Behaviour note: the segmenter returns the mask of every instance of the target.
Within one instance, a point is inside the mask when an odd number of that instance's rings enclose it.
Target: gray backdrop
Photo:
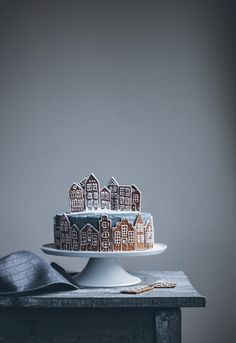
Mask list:
[[[168,250],[161,256],[124,259],[123,264],[130,270],[144,269],[183,270],[201,293],[207,295],[207,308],[183,310],[183,342],[232,342],[234,273],[235,247],[235,140],[234,135],[235,125],[233,99],[234,87],[234,32],[235,10],[233,2],[223,1],[195,1],[124,1],[97,2],[63,1],[0,1],[0,166],[0,209],[1,219],[0,256],[22,249],[28,249],[42,256],[48,261],[55,260],[71,270],[80,270],[87,261],[43,256],[38,246],[53,240],[52,222],[54,214],[68,209],[67,189],[73,181],[77,181],[93,171],[104,185],[112,175],[123,183],[136,183],[143,191],[143,208],[154,215],[156,240],[168,244]]]

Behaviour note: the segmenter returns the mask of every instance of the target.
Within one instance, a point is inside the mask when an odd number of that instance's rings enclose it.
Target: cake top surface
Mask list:
[[[124,218],[132,216],[136,217],[140,214],[142,214],[144,216],[150,215],[152,214],[148,212],[128,211],[121,211],[103,210],[99,210],[97,211],[93,211],[73,212],[62,212],[55,214],[58,216],[62,216],[64,215],[72,217],[96,217],[107,216],[112,218],[113,217],[120,217]]]

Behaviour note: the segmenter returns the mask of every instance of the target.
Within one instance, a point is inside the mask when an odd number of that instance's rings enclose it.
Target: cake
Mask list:
[[[152,249],[154,242],[154,235],[153,218],[151,214],[146,212],[141,212],[141,193],[137,186],[133,185],[119,185],[113,176],[106,187],[101,188],[98,180],[93,173],[88,177],[77,183],[73,183],[69,189],[70,212],[58,214],[54,218],[54,245],[56,249],[63,250],[106,252],[117,252]]]

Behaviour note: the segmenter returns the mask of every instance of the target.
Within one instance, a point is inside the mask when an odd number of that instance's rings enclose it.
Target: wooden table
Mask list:
[[[73,291],[30,296],[14,297],[0,297],[0,343],[16,343],[30,342],[39,343],[73,343],[77,342],[94,343],[124,343],[128,342],[147,343],[174,343],[181,342],[181,307],[205,307],[206,302],[205,297],[200,295],[193,287],[183,272],[166,272],[150,271],[134,273],[145,282],[151,282],[159,279],[177,282],[177,286],[172,289],[157,289],[138,295],[120,294],[120,288],[102,289],[81,289]]]

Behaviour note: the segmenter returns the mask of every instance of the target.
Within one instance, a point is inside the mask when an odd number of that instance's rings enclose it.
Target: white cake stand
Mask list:
[[[78,257],[82,257],[86,258],[89,257],[89,260],[82,272],[74,276],[75,281],[81,286],[86,287],[114,287],[127,286],[137,284],[142,281],[137,277],[132,275],[123,269],[123,268],[119,263],[118,258],[123,257],[130,257],[147,256],[159,254],[165,251],[167,247],[165,244],[155,243],[153,248],[148,250],[138,251],[106,252],[80,251],[75,251],[59,250],[54,248],[54,244],[46,244],[41,247],[42,251],[47,254],[59,256]]]

